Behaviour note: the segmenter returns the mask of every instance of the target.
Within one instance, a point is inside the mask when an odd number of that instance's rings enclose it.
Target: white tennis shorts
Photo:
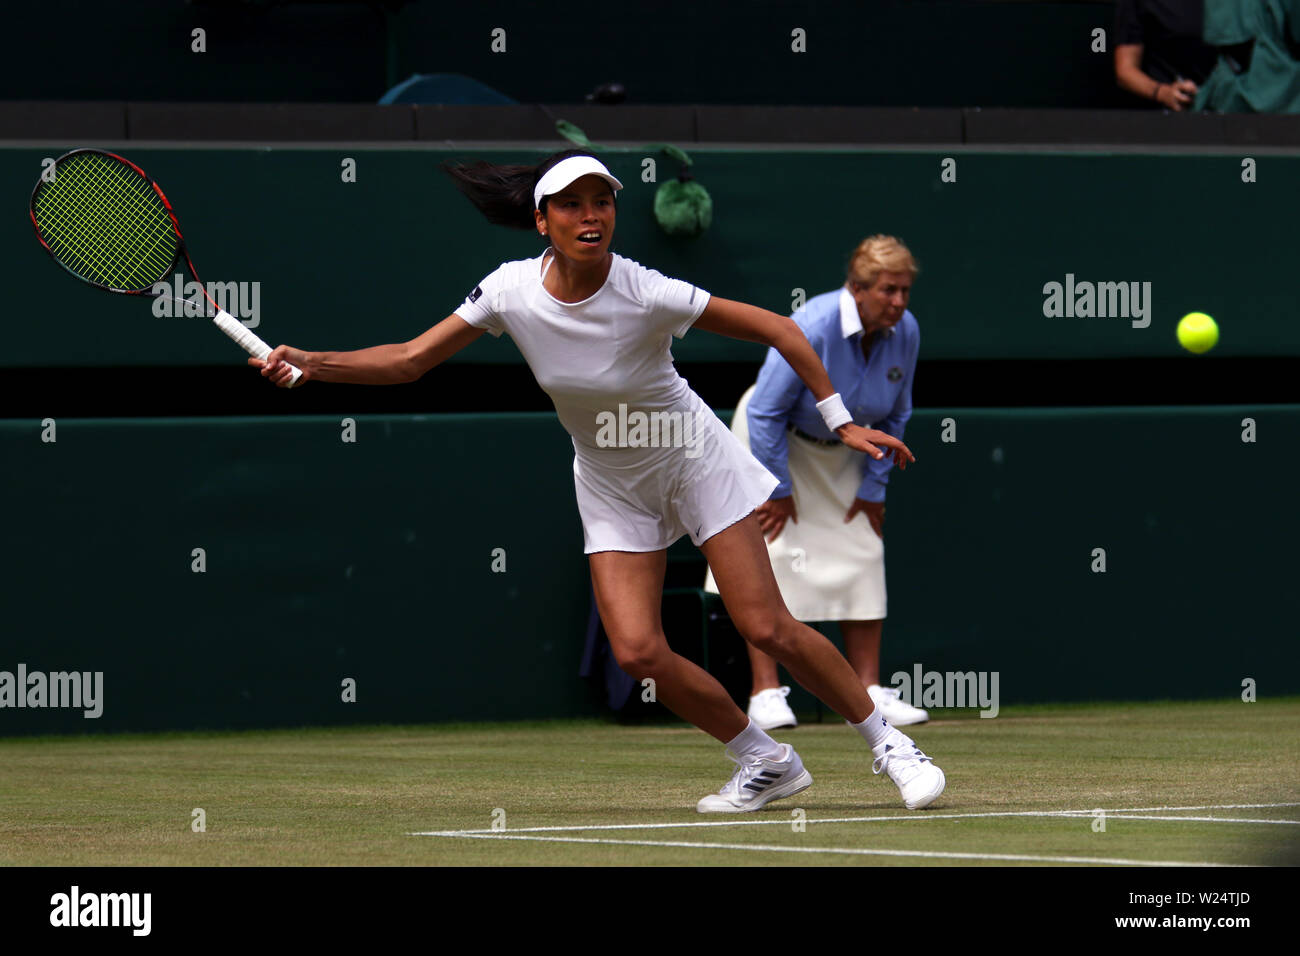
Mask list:
[[[848,525],[843,520],[860,487],[864,454],[843,445],[823,446],[788,433],[789,468],[798,523],[787,521],[777,539],[767,545],[781,594],[792,615],[800,621],[848,621],[885,619],[886,599],[883,541],[872,528],[865,514],[858,513]],[[750,387],[739,400],[732,424],[733,433],[746,449],[750,448],[746,412],[754,387]],[[718,593],[711,570],[703,588]]]
[[[586,554],[604,551],[651,552],[665,549],[685,534],[696,546],[750,514],[759,504],[766,501],[779,482],[748,451],[693,391],[689,400],[698,412],[695,446],[689,449],[678,447],[637,449],[635,456],[575,454],[574,464],[575,489],[584,532]]]

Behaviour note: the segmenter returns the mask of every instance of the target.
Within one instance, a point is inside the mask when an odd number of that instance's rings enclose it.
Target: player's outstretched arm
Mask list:
[[[761,343],[776,349],[819,401],[829,398],[835,390],[819,357],[794,319],[747,304],[712,296],[693,327],[738,339]],[[868,429],[849,423],[839,427],[835,432],[843,443],[878,459],[885,455],[878,446],[888,447],[900,469],[915,458],[909,449],[899,440],[881,431]]]
[[[356,384],[400,384],[415,381],[426,372],[481,336],[485,330],[471,326],[457,315],[452,314],[418,337],[406,343],[384,345],[348,352],[307,352],[284,345],[276,346],[265,362],[251,357],[248,364],[261,370],[262,374],[279,387],[288,387],[291,374],[285,363],[295,365],[303,371],[300,383],[310,380]]]

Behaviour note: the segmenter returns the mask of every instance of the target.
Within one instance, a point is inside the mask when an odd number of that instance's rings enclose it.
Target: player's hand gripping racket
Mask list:
[[[67,272],[98,288],[121,294],[154,296],[166,295],[190,310],[203,304],[154,291],[155,284],[167,282],[178,259],[182,257],[215,313],[213,322],[248,353],[264,361],[272,350],[266,343],[220,306],[202,285],[186,249],[177,218],[163,192],[138,166],[115,154],[93,149],[77,149],[60,156],[37,184],[31,197],[30,213],[40,243]],[[298,382],[302,372],[291,365],[290,387]]]

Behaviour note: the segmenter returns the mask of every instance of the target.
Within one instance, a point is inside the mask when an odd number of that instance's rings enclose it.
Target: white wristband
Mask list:
[[[833,431],[845,424],[852,423],[852,417],[845,407],[839,392],[816,404],[829,430]]]

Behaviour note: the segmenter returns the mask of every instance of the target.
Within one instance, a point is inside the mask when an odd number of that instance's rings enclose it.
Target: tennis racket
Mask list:
[[[207,312],[204,303],[153,290],[159,282],[172,289],[167,280],[181,257],[213,310],[213,323],[252,356],[265,360],[272,350],[268,345],[216,302],[201,283],[185,245],[175,213],[159,186],[134,164],[120,156],[96,149],[77,149],[60,156],[38,182],[31,196],[30,214],[39,242],[57,263],[74,276],[100,289],[121,294],[171,298],[190,314],[195,307]],[[291,388],[301,376],[301,371],[291,366]]]

